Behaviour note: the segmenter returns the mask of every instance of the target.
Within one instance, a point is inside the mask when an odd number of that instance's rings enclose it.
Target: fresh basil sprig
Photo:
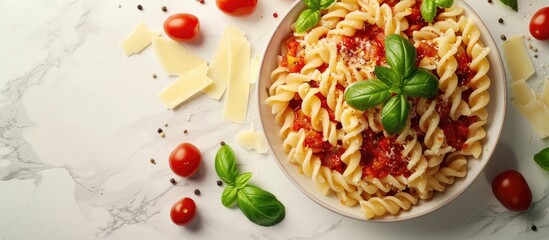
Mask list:
[[[500,0],[502,3],[512,8],[513,10],[518,12],[518,5],[517,0]]]
[[[437,11],[437,7],[446,8],[450,8],[453,4],[454,0],[423,0],[421,4],[420,9],[423,19],[427,22],[431,22],[433,21]],[[508,1],[506,0],[501,0],[504,1]]]
[[[405,38],[397,34],[392,34],[385,39],[385,50],[387,62],[390,67],[376,66],[374,72],[378,79],[372,79],[357,82],[348,86],[344,92],[346,103],[351,107],[362,111],[383,104],[381,113],[382,123],[386,131],[391,134],[399,132],[404,126],[408,118],[410,105],[406,98],[408,96],[412,97],[433,98],[438,93],[438,81],[437,77],[427,70],[415,66],[417,52],[414,46]]]
[[[245,216],[251,221],[262,226],[271,226],[276,224],[283,220],[285,216],[285,207],[274,195],[260,188],[247,184],[253,175],[250,172],[239,174],[236,168],[236,158],[230,146],[222,142],[221,146],[216,155],[215,160],[215,169],[219,177],[228,185],[224,190],[221,197],[221,202],[225,207],[230,208],[237,204]]]
[[[537,164],[542,168],[547,171],[549,171],[549,147],[542,150],[538,153],[534,155],[534,159]]]
[[[295,28],[297,33],[305,32],[317,25],[320,20],[321,15],[320,10],[325,10],[332,6],[337,0],[303,0],[308,9],[303,10],[300,14],[296,22]]]

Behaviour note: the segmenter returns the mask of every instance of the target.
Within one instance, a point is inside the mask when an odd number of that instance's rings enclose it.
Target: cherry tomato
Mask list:
[[[508,209],[514,211],[524,211],[529,209],[531,205],[532,201],[532,194],[530,189],[524,177],[518,172],[514,170],[509,170],[500,174],[493,179],[492,184],[492,190],[494,194],[500,203]]]
[[[200,25],[199,21],[197,17],[191,14],[185,13],[178,13],[180,14],[175,14],[168,17],[164,22],[163,27],[166,34],[171,38],[176,41],[187,42],[191,41],[197,37],[199,33]]]
[[[533,16],[530,22],[529,27],[530,32],[533,37],[539,40],[548,40],[549,38],[549,7],[545,7],[540,9],[533,15]]]
[[[191,198],[185,197],[173,205],[170,212],[170,216],[173,223],[177,225],[185,225],[189,223],[194,219],[196,211],[196,206],[195,202]]]
[[[243,16],[252,14],[255,10],[257,6],[257,0],[216,0],[217,7],[223,12],[226,14],[233,16]]]
[[[195,174],[200,166],[201,160],[201,154],[198,148],[192,144],[188,143],[182,143],[175,148],[171,153],[169,157],[169,165],[173,172],[179,176],[184,177],[189,177]]]

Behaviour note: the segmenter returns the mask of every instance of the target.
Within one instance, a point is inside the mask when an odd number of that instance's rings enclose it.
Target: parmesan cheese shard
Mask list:
[[[518,80],[511,83],[511,95],[512,99],[519,103],[523,105],[525,105],[531,102],[535,101],[535,95],[533,91],[527,85],[525,80]]]
[[[206,76],[208,68],[205,63],[182,75],[158,94],[161,100],[168,109],[173,109],[186,100],[212,83],[212,80]]]
[[[540,98],[541,101],[547,106],[549,106],[549,77],[546,81],[545,79],[544,88],[542,94]]]
[[[531,60],[528,54],[521,35],[516,35],[509,38],[502,44],[503,52],[507,64],[510,72],[512,81],[522,80],[526,80],[535,73],[535,69]]]
[[[260,59],[260,57],[256,55],[251,61],[250,66],[250,79],[249,83],[252,84],[256,83],[259,77]]]
[[[254,128],[253,124],[252,124],[250,129],[239,132],[236,136],[236,139],[239,144],[245,148],[249,150],[254,150],[258,152],[259,153],[264,154],[268,152],[268,145],[263,136],[258,132],[254,130]]]
[[[232,62],[237,61],[249,61],[249,59],[245,59],[239,56],[231,55],[229,53],[229,46],[231,42],[231,39],[244,37],[245,34],[237,28],[230,26],[226,26],[215,53],[208,72],[208,76],[214,81],[210,86],[203,90],[203,92],[213,99],[219,100],[225,91],[229,82],[229,67]]]
[[[513,100],[512,102],[515,106],[527,119],[534,130],[538,133],[541,138],[549,137],[549,125],[547,122],[549,118],[549,114],[547,106],[541,102],[537,101],[530,102],[527,104],[521,104]]]
[[[132,32],[126,38],[122,40],[119,44],[122,48],[126,54],[126,56],[131,56],[131,55],[139,53],[148,46],[152,42],[152,38],[160,35],[160,32],[155,32],[149,29],[144,22],[139,22],[134,28]]]
[[[230,62],[229,67],[229,77],[230,81],[227,87],[227,92],[226,94],[223,115],[226,120],[238,123],[245,123],[246,118],[249,94],[249,85],[250,43],[243,37],[235,38],[230,41],[229,50],[229,56],[233,55],[246,60],[239,60]]]
[[[153,37],[152,44],[155,50],[157,58],[167,74],[172,75],[178,75],[180,76],[192,70],[197,67],[208,63],[205,60],[198,56],[194,54],[179,43],[162,37]]]

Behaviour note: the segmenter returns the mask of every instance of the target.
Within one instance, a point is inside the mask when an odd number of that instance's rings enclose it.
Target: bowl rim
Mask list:
[[[353,215],[340,211],[335,207],[322,201],[312,194],[309,189],[299,183],[285,167],[282,162],[286,160],[278,158],[268,137],[263,121],[264,117],[275,117],[272,113],[263,113],[261,110],[261,105],[266,103],[262,102],[260,91],[264,90],[258,86],[262,84],[259,82],[256,91],[258,100],[256,106],[259,113],[260,121],[260,127],[268,143],[271,150],[268,154],[274,158],[274,160],[285,175],[293,184],[296,187],[311,200],[321,206],[339,215],[353,219],[366,222],[400,222],[415,219],[432,213],[448,205],[464,193],[478,178],[483,173],[495,150],[501,136],[505,122],[507,111],[507,87],[506,74],[501,55],[497,47],[498,46],[489,30],[475,10],[464,1],[455,1],[453,6],[457,5],[463,8],[468,18],[473,18],[475,24],[482,34],[480,38],[482,42],[485,46],[490,47],[490,52],[487,58],[492,55],[489,72],[495,71],[494,75],[500,75],[503,79],[499,90],[502,96],[500,108],[495,107],[495,110],[501,110],[501,122],[497,125],[492,125],[495,121],[490,122],[490,128],[484,126],[487,133],[489,129],[496,128],[495,139],[490,149],[486,148],[487,136],[481,140],[483,150],[481,155],[478,160],[484,160],[478,166],[480,169],[465,183],[461,184],[459,189],[442,202],[424,211],[416,213],[411,213],[416,205],[407,211],[409,214],[404,217],[401,216],[402,211],[395,215],[386,215],[380,218],[366,219],[357,215]],[[303,10],[305,6],[302,1],[295,1],[281,17],[271,32],[264,46],[262,53],[257,76],[258,81],[261,81],[262,72],[266,61],[265,57],[276,34],[287,19],[296,9]],[[471,172],[469,168],[471,157],[468,155],[468,168],[466,176],[458,179],[448,187],[452,187],[459,181],[464,181]],[[487,109],[493,102],[493,96],[490,96],[490,101],[486,107]],[[333,195],[322,195],[327,198],[335,198]],[[431,199],[427,200],[418,199],[419,202],[432,201]],[[491,89],[495,80],[491,78]],[[444,194],[447,190],[443,192],[434,194]],[[299,167],[290,163],[294,168]],[[313,187],[312,191],[319,191]],[[274,70],[270,69],[269,75]],[[264,80],[270,81],[270,79],[262,79]],[[279,53],[280,46],[277,50]]]

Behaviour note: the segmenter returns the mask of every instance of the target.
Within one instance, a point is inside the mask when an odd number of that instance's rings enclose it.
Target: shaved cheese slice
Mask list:
[[[549,106],[549,80],[548,78],[545,82],[544,88],[541,96],[540,99],[546,106]]]
[[[268,145],[261,133],[258,132],[254,130],[254,127],[252,123],[251,128],[252,129],[242,131],[237,134],[236,137],[237,142],[246,149],[251,150],[253,149],[259,153],[263,154],[267,153],[268,149]]]
[[[227,120],[238,123],[244,123],[246,119],[247,108],[249,95],[249,85],[250,43],[243,37],[235,38],[230,41],[229,50],[229,55],[233,54],[241,59],[246,59],[239,61],[231,61],[229,67],[230,72],[229,76],[230,80],[227,90],[227,95],[225,101],[223,117]]]
[[[256,83],[259,76],[260,61],[260,57],[256,55],[251,61],[250,66],[250,79],[249,83],[252,84]]]
[[[211,60],[210,69],[208,72],[208,75],[213,81],[212,85],[211,85],[202,91],[209,96],[214,99],[219,100],[225,91],[227,87],[229,80],[229,66],[232,61],[239,61],[244,59],[239,57],[237,60],[235,55],[231,56],[229,54],[229,46],[231,39],[244,37],[244,33],[238,29],[234,27],[230,26],[226,26],[223,34],[219,42],[216,52],[212,61]]]
[[[512,101],[515,106],[527,119],[532,127],[540,136],[540,137],[545,138],[549,136],[549,124],[546,123],[549,118],[549,113],[546,111],[547,107],[542,103],[538,101],[534,101],[524,105],[519,103],[516,101]]]
[[[504,56],[510,71],[512,81],[522,80],[526,80],[535,73],[535,69],[531,60],[528,54],[521,35],[516,35],[509,38],[502,44],[503,52]]]
[[[173,109],[186,100],[212,83],[212,80],[208,77],[206,75],[208,68],[205,63],[192,70],[187,73],[182,75],[158,94],[161,100],[168,109]]]
[[[157,57],[167,74],[172,75],[182,75],[197,67],[207,63],[204,59],[194,54],[183,46],[177,42],[161,37],[153,37],[152,44],[155,50]]]
[[[514,100],[523,105],[525,105],[531,102],[535,101],[535,95],[533,91],[527,85],[525,80],[519,80],[511,83],[511,95],[513,99]]]
[[[152,42],[152,38],[160,35],[160,32],[155,32],[149,29],[144,22],[139,22],[134,28],[131,34],[127,36],[124,40],[123,40],[118,44],[122,47],[126,54],[128,56],[139,53],[148,46]]]

